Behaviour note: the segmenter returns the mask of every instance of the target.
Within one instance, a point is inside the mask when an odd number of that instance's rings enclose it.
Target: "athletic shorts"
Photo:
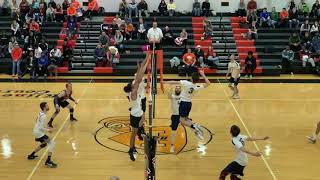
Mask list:
[[[139,124],[141,119],[143,118],[141,117],[137,117],[130,115],[130,126],[134,128],[139,128]]]
[[[179,107],[179,114],[180,116],[185,118],[188,117],[192,107],[192,103],[190,102],[181,101]]]
[[[63,108],[67,107],[69,104],[69,102],[67,101],[61,101],[63,102],[58,102],[58,105],[62,107]]]
[[[235,79],[232,77],[231,76],[229,82],[235,85],[236,87],[239,83],[240,77],[236,79]]]
[[[142,111],[145,112],[146,110],[146,97],[142,99],[141,98],[141,103]]]
[[[244,175],[243,173],[245,166],[241,166],[241,165],[234,161],[230,163],[223,171],[227,172],[231,174],[243,176]]]
[[[42,143],[46,142],[49,138],[47,135],[45,135],[39,138],[36,138],[35,141]]]
[[[172,115],[171,118],[171,128],[173,131],[177,130],[178,127],[180,122],[180,116],[178,115]]]

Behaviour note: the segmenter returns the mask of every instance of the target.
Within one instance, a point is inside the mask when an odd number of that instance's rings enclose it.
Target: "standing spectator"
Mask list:
[[[320,54],[320,37],[318,33],[317,35],[312,38],[312,44],[311,42],[312,48],[312,52],[315,52],[316,54]]]
[[[150,47],[151,49],[155,48],[157,50],[161,49],[161,40],[163,37],[162,31],[161,29],[157,27],[157,22],[153,22],[153,27],[148,30],[147,37],[149,41]],[[155,44],[155,47],[153,47],[153,44]]]
[[[205,58],[207,62],[207,65],[211,68],[216,68],[220,65],[219,60],[219,58],[214,51],[212,47],[213,46],[209,46],[207,52],[205,52]]]
[[[49,64],[49,60],[47,54],[48,53],[43,52],[42,51],[41,56],[38,60],[38,70],[37,74],[41,76],[42,75],[43,75],[45,79],[47,76],[48,69],[47,69]]]
[[[158,7],[159,12],[161,16],[163,16],[167,15],[167,11],[168,11],[167,5],[165,1],[166,0],[161,0],[161,1]]]
[[[124,52],[124,38],[120,31],[118,29],[116,32],[115,38],[114,36],[115,41],[115,45],[119,50],[119,52]]]
[[[201,5],[199,1],[198,0],[195,0],[194,4],[193,2],[193,12],[192,10],[193,15],[198,17],[201,16]]]
[[[275,7],[272,7],[272,10],[270,14],[271,24],[274,29],[275,29],[276,25],[278,25],[279,17],[279,13],[277,12],[276,11]]]
[[[142,18],[139,18],[139,22],[136,29],[137,29],[137,35],[138,39],[145,39],[147,30],[147,25],[143,20]]]
[[[255,0],[250,0],[247,5],[247,10],[250,11],[256,11],[257,9],[257,4]]]
[[[238,12],[237,13],[239,17],[246,17],[246,5],[244,1],[245,0],[240,0],[238,7]]]
[[[319,33],[319,22],[316,20],[312,26],[310,31],[311,35],[311,36],[315,36],[315,34]]]
[[[68,0],[64,0],[62,4],[62,8],[64,12],[64,14],[67,14],[67,10],[70,6],[70,4]]]
[[[68,19],[67,26],[67,34],[69,39],[72,39],[74,36],[77,30],[77,23],[74,18],[75,17],[71,17],[69,21]]]
[[[105,64],[106,56],[106,51],[102,48],[101,44],[98,44],[94,51],[94,56],[96,63],[96,65],[100,63],[104,65]]]
[[[34,50],[34,56],[37,62],[39,60],[43,51],[42,50],[39,46],[40,45],[36,44]]]
[[[18,44],[16,38],[17,37],[12,36],[8,45],[8,51],[11,55],[12,51],[13,47],[14,49],[15,44]]]
[[[12,70],[12,76],[15,77],[18,75],[21,75],[20,65],[22,56],[23,55],[23,51],[20,47],[18,43],[17,42],[14,46],[14,47],[11,52],[12,62],[13,63]]]
[[[211,15],[210,4],[209,0],[205,0],[202,4],[202,9],[203,15],[208,17],[209,16]]]
[[[30,6],[28,1],[26,0],[22,0],[20,3],[19,8],[20,6],[20,11],[22,16],[25,16],[30,10]]]
[[[260,22],[259,26],[262,27],[263,23],[267,23],[267,24],[269,27],[272,26],[272,25],[269,12],[268,13],[266,7],[265,9],[264,7],[263,12],[260,13]]]
[[[30,47],[34,48],[36,44],[40,43],[38,42],[38,38],[35,36],[34,32],[30,32],[28,36],[26,36],[25,41],[25,47]]]
[[[251,51],[249,51],[247,56],[245,60],[245,71],[246,73],[245,78],[249,78],[252,79],[253,77],[253,73],[256,68],[257,64],[256,63],[256,59],[253,55],[253,52]]]
[[[176,11],[176,2],[175,4],[174,0],[169,0],[169,2],[167,6],[168,10],[169,16],[174,16]]]
[[[71,3],[76,10],[79,10],[81,7],[80,1],[79,3],[77,0],[71,0]]]
[[[320,16],[320,5],[319,0],[316,0],[312,7],[310,15],[312,17],[319,18]]]
[[[53,64],[60,65],[62,56],[62,52],[61,51],[58,47],[59,46],[55,46],[55,48],[54,48],[50,51],[49,56],[51,61],[55,61],[55,63]]]
[[[302,50],[300,52],[302,63],[303,67],[306,67],[307,62],[311,64],[312,67],[315,67],[315,63],[313,58],[311,56],[311,52],[304,46],[302,46]]]
[[[305,0],[301,0],[301,1],[298,7],[299,14],[305,17],[309,16],[310,10],[308,5],[307,4],[306,2],[305,4]]]
[[[119,5],[119,13],[121,17],[124,17],[128,15],[128,10],[129,12],[128,7],[128,2],[127,4],[126,0],[122,0]]]
[[[48,9],[46,11],[46,21],[55,21],[55,15],[56,11],[55,8],[52,7],[52,4],[48,4]]]
[[[143,17],[142,14],[144,14],[144,16],[148,17],[149,16],[148,11],[148,5],[146,1],[145,0],[141,0],[141,1],[138,5],[138,7],[139,17]]]
[[[56,9],[55,16],[56,19],[54,19],[58,22],[63,22],[64,20],[64,14],[63,9],[60,4],[58,4]]]
[[[298,19],[298,11],[297,13],[296,8],[292,8],[294,9],[289,9],[288,14],[289,12],[289,28],[292,29],[292,25],[295,24],[295,28],[298,29],[299,27],[299,23],[300,23]]]
[[[305,36],[304,35],[306,32],[310,32],[311,26],[309,23],[309,20],[306,19],[303,24],[302,24],[300,28],[300,32],[301,36]]]
[[[22,37],[21,36],[20,26],[15,19],[14,21],[13,19],[11,26],[11,32],[12,36],[14,36],[18,38]]]
[[[192,52],[190,48],[186,51],[188,52],[184,54],[182,60],[183,64],[182,68],[183,67],[187,75],[191,75],[192,73],[196,71],[195,62],[196,64],[196,56]]]
[[[100,8],[98,3],[97,0],[90,0],[88,6],[87,13],[86,11],[87,15],[87,18],[91,19],[91,16],[94,15],[98,14],[99,10],[99,8]]]
[[[166,26],[163,31],[163,36],[164,34],[163,40],[163,44],[166,45],[174,45],[174,39],[173,34],[170,28],[168,27],[170,26]]]
[[[30,79],[34,79],[36,74],[35,71],[37,66],[37,62],[36,62],[33,54],[33,50],[34,49],[30,48],[26,51],[25,56],[26,67],[25,69],[19,77],[20,78],[24,77],[25,74],[29,73],[30,75]]]
[[[297,52],[301,50],[301,41],[299,36],[295,31],[292,36],[289,38],[289,42],[290,50],[294,51],[292,52]]]
[[[175,44],[178,46],[180,46],[185,45],[186,47],[188,38],[188,33],[187,33],[185,28],[183,28],[180,34],[180,36],[175,39]]]
[[[210,21],[206,18],[204,18],[203,25],[204,25],[204,29],[203,38],[200,39],[202,40],[209,39],[210,37],[210,40],[213,34],[213,27],[211,21]]]
[[[133,17],[132,16],[132,12],[134,11],[135,15],[135,17],[138,17],[138,2],[137,4],[135,0],[131,0],[131,3],[128,4],[129,14],[129,18]]]
[[[196,57],[197,63],[196,61],[197,65],[200,65],[200,67],[206,67],[205,63],[204,62],[204,51],[202,50],[200,45],[197,45],[194,51],[195,52],[193,52]]]
[[[99,43],[104,47],[108,47],[109,45],[110,39],[108,35],[104,32],[103,31],[99,37]]]
[[[108,63],[112,64],[113,67],[115,67],[117,63],[118,65],[120,58],[120,53],[119,53],[117,48],[113,46],[110,46],[109,49],[109,51],[107,51],[107,59]]]
[[[286,25],[288,22],[289,18],[289,14],[287,10],[285,9],[287,8],[283,8],[281,12],[280,13],[280,20],[279,25],[282,26],[288,26]]]
[[[285,50],[282,51],[282,65],[278,66],[281,68],[285,67],[285,72],[290,72],[292,76],[293,74],[293,72],[292,65],[294,57],[294,53],[290,48],[288,45]]]

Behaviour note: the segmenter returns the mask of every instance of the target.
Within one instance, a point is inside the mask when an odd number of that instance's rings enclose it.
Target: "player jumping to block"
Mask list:
[[[73,114],[74,113],[74,109],[69,103],[67,100],[69,99],[73,101],[76,105],[78,103],[72,97],[72,85],[71,83],[67,83],[66,85],[66,89],[61,92],[60,93],[60,94],[54,96],[54,103],[55,111],[48,123],[48,127],[53,128],[53,126],[52,124],[55,117],[59,114],[60,110],[60,106],[63,108],[67,107],[69,109],[70,115],[70,121],[77,121]]]
[[[230,175],[230,179],[233,180],[242,180],[237,176],[244,176],[243,171],[248,162],[248,159],[247,154],[249,154],[253,156],[260,157],[262,154],[259,152],[252,152],[248,150],[244,147],[246,141],[249,141],[266,140],[270,138],[266,136],[262,138],[247,137],[247,136],[240,134],[240,129],[237,125],[233,125],[230,130],[230,131],[232,138],[232,143],[234,146],[237,153],[236,159],[228,165],[225,169],[221,171],[220,175],[219,180],[225,180],[226,176]]]
[[[29,155],[28,154],[28,159],[31,160],[35,159],[37,157],[36,153],[47,146],[48,146],[48,155],[45,165],[51,168],[53,168],[57,167],[57,163],[56,165],[51,159],[52,153],[55,146],[55,142],[48,137],[45,133],[49,132],[50,133],[52,132],[50,128],[46,128],[45,125],[46,114],[49,110],[49,107],[47,103],[46,102],[42,102],[40,105],[41,111],[38,116],[33,130],[33,134],[35,138],[35,141],[42,143]]]
[[[233,92],[232,98],[234,99],[238,99],[240,98],[239,93],[238,86],[237,88],[240,79],[241,73],[240,75],[241,68],[239,63],[235,61],[235,57],[236,56],[232,55],[230,57],[230,62],[228,64],[228,71],[226,75],[226,80],[228,77],[230,73],[231,75],[230,80],[229,87]]]
[[[320,120],[317,124],[317,125],[316,129],[315,134],[311,135],[312,136],[307,136],[307,138],[311,143],[315,144],[317,140],[317,138],[320,133]]]
[[[193,96],[195,92],[199,91],[201,89],[206,88],[210,85],[210,81],[207,78],[204,73],[204,71],[200,70],[202,71],[192,73],[191,80],[191,82],[186,80],[176,81],[168,81],[163,83],[167,84],[176,85],[181,85],[182,89],[181,94],[181,101],[179,107],[179,109],[180,123],[185,126],[189,127],[193,129],[197,137],[201,140],[203,140],[203,132],[200,125],[193,122],[188,118],[192,107],[192,96]],[[202,76],[205,81],[205,84],[200,84],[202,85],[196,84],[198,83],[200,79],[200,75]]]

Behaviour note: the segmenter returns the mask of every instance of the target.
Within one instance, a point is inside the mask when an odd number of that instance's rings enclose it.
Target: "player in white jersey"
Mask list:
[[[128,152],[131,160],[135,161],[137,153],[135,146],[135,138],[138,132],[138,128],[142,126],[143,124],[143,117],[144,113],[142,109],[141,98],[139,95],[138,90],[139,92],[139,86],[142,80],[147,67],[147,62],[149,58],[149,56],[147,56],[145,60],[144,60],[140,66],[138,63],[138,69],[134,80],[132,84],[128,84],[128,85],[124,87],[124,92],[129,93],[130,113],[130,123],[131,129],[130,144],[130,148]]]
[[[181,98],[181,86],[179,85],[178,84],[175,88],[174,92],[173,92],[172,88],[168,94],[168,98],[171,99],[171,106],[172,110],[171,121],[171,142],[170,153],[174,153],[175,149],[174,148],[176,133],[176,131],[180,122],[179,109]]]
[[[317,125],[316,129],[315,134],[311,135],[312,136],[307,136],[307,138],[311,143],[315,144],[317,140],[317,138],[320,133],[320,120],[317,124]]]
[[[181,94],[181,101],[179,107],[179,109],[180,123],[185,126],[192,128],[195,132],[196,136],[201,140],[203,140],[203,132],[200,125],[193,122],[189,119],[189,114],[191,110],[192,106],[192,96],[193,96],[195,92],[199,91],[199,90],[207,87],[210,85],[210,81],[207,78],[202,70],[198,73],[196,72],[192,73],[191,80],[191,82],[186,80],[176,81],[168,81],[164,83],[168,84],[177,85],[181,85],[182,89]],[[196,83],[199,82],[200,78],[199,74],[202,76],[205,81],[205,84],[200,85]]]
[[[240,75],[241,69],[241,67],[239,63],[235,61],[235,57],[236,56],[232,55],[230,57],[230,62],[228,64],[228,71],[226,75],[226,79],[228,79],[230,73],[231,75],[229,82],[230,80],[229,87],[233,92],[232,98],[237,99],[239,99],[240,98],[239,93],[238,86],[237,88],[240,79],[241,73]]]
[[[248,141],[266,140],[270,138],[269,137],[257,138],[252,137],[248,137],[245,135],[240,134],[240,129],[237,125],[233,125],[230,130],[230,131],[232,138],[232,143],[234,146],[237,154],[235,160],[228,165],[225,169],[221,171],[220,175],[219,180],[225,180],[226,176],[230,175],[230,179],[233,180],[242,180],[237,176],[244,176],[243,171],[246,166],[248,162],[248,159],[247,154],[249,154],[253,156],[259,157],[263,154],[260,152],[252,152],[246,149],[245,146],[245,142]]]
[[[41,111],[38,116],[33,130],[33,134],[35,138],[35,141],[42,143],[29,155],[28,154],[28,159],[31,160],[37,158],[36,153],[47,146],[48,144],[48,157],[45,163],[46,166],[53,168],[57,167],[57,163],[56,165],[51,159],[52,153],[55,146],[55,144],[53,140],[49,140],[51,139],[44,133],[48,132],[50,133],[52,132],[51,129],[44,127],[46,126],[45,124],[46,114],[49,109],[49,107],[47,103],[46,102],[42,102],[40,105]]]

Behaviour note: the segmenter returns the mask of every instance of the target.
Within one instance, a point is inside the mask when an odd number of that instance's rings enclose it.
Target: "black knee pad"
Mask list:
[[[43,143],[39,146],[42,148],[46,147],[47,145],[47,143]]]
[[[70,111],[70,113],[73,113],[74,112],[74,108],[71,108]]]
[[[221,171],[219,178],[219,180],[225,180],[226,177],[229,173],[227,171],[223,170],[224,171]]]
[[[233,180],[242,180],[236,176],[238,175],[231,174],[230,179]]]

